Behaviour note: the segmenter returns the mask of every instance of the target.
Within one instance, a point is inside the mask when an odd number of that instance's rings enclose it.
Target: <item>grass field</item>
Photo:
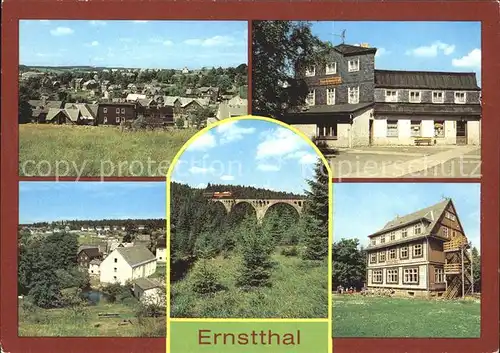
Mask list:
[[[122,132],[116,127],[71,126],[42,124],[20,124],[19,129],[19,176],[26,176],[123,176],[165,176],[172,159],[180,148],[196,131],[190,129],[165,131],[161,130],[149,131],[126,131]]]
[[[191,290],[191,278],[190,273],[183,279],[173,284],[171,291],[174,296],[171,311],[171,317],[226,318],[326,318],[328,311],[328,271],[326,263],[322,266],[312,267],[304,267],[302,259],[295,257],[287,257],[276,254],[272,257],[277,263],[272,275],[272,288],[262,288],[248,293],[234,286],[240,263],[240,257],[226,259],[218,257],[209,261],[218,269],[219,279],[227,289],[210,296],[199,296]]]
[[[480,336],[480,302],[472,300],[431,300],[408,298],[394,298],[368,297],[344,295],[333,295],[333,337],[411,337],[476,338]]]
[[[81,311],[75,312],[68,308],[62,309],[45,309],[37,308],[33,311],[25,312],[21,305],[19,309],[19,336],[31,337],[50,336],[73,337],[93,337],[97,336],[108,337],[129,337],[164,336],[165,328],[165,318],[145,318],[141,324],[136,317],[134,307],[126,304],[116,303],[111,304],[107,303],[99,303],[98,305],[82,307]],[[120,318],[99,318],[98,313],[116,313],[120,314]],[[130,320],[133,324],[121,325],[117,325],[123,320]]]

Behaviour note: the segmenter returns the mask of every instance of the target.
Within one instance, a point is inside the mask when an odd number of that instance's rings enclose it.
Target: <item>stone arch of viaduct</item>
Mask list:
[[[273,206],[277,204],[286,204],[291,205],[301,216],[304,205],[304,199],[212,199],[213,202],[218,202],[222,203],[228,213],[237,205],[242,203],[246,203],[252,206],[256,212],[257,219],[260,223],[265,216],[268,210]]]

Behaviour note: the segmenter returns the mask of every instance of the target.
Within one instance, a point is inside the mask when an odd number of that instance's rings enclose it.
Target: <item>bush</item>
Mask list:
[[[201,262],[197,264],[193,270],[192,279],[192,288],[194,292],[204,295],[208,294],[212,294],[217,292],[223,289],[223,287],[219,280],[217,272],[208,264],[206,260],[201,260]]]
[[[291,246],[293,247],[289,247],[282,249],[281,254],[282,255],[289,257],[299,256],[298,255],[298,250],[296,246]]]
[[[185,125],[185,122],[183,118],[182,117],[178,118],[175,122],[175,126],[180,129],[183,129]]]
[[[108,302],[113,303],[117,301],[121,302],[133,296],[132,294],[131,285],[127,284],[123,286],[118,283],[114,283],[103,287],[101,290],[107,297]]]

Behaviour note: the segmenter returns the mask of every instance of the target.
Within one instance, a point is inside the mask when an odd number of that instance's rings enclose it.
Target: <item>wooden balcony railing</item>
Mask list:
[[[444,273],[447,274],[457,274],[461,273],[461,265],[459,264],[445,264],[444,267]]]
[[[459,237],[457,237],[443,244],[443,250],[446,251],[451,251],[460,249],[463,245],[467,244],[467,238],[463,236]]]

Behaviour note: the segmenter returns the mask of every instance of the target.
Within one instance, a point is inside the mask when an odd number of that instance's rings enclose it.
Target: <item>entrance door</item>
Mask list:
[[[466,145],[467,143],[467,122],[465,121],[457,121],[456,140],[457,145]]]
[[[371,146],[373,143],[373,120],[370,119],[369,122],[369,145]]]

